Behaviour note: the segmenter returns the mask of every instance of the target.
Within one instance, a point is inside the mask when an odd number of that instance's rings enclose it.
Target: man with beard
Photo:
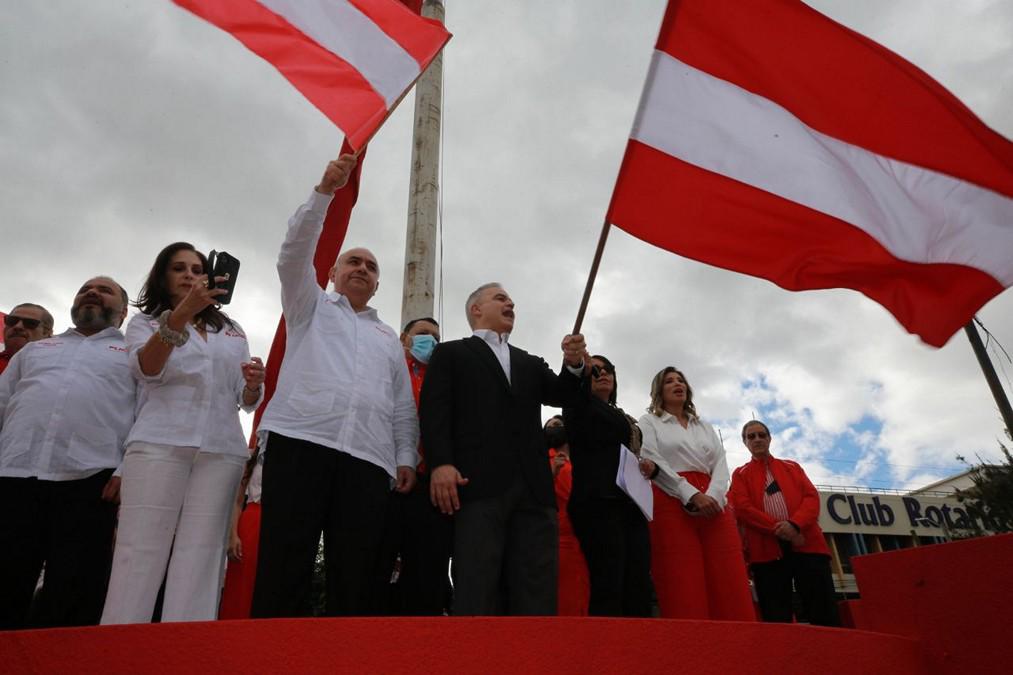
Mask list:
[[[0,352],[0,375],[5,370],[12,357],[29,342],[51,336],[54,323],[52,315],[42,306],[30,303],[23,303],[14,307],[4,318],[3,339],[4,351]]]
[[[120,285],[107,277],[95,277],[84,284],[75,297],[71,313],[74,327],[59,335],[26,344],[0,378],[0,515],[0,629],[98,624],[102,609],[111,561],[113,533],[120,478],[112,476],[122,459],[123,443],[134,420],[135,383],[128,366],[124,336],[119,329],[127,313],[127,295]],[[43,563],[45,567],[44,584],[33,606],[33,595]]]

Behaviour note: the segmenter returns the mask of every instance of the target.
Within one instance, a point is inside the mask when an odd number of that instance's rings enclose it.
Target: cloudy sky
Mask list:
[[[96,274],[112,274],[134,297],[157,251],[170,241],[189,240],[200,249],[227,249],[244,264],[231,313],[249,331],[253,352],[266,355],[281,306],[274,262],[288,216],[305,199],[343,136],[269,66],[228,36],[165,0],[51,0],[0,4],[0,217],[4,225],[0,309],[28,300],[51,308],[60,331],[69,325],[69,304],[79,283]],[[682,259],[613,229],[584,328],[591,349],[617,363],[621,406],[636,416],[645,408],[652,373],[670,363],[685,371],[696,392],[699,411],[722,431],[733,467],[747,459],[737,429],[755,413],[769,421],[776,434],[774,452],[803,461],[815,483],[899,488],[920,485],[960,471],[955,455],[995,457],[1003,424],[963,334],[938,351],[923,345],[879,306],[850,290],[789,293],[772,284]],[[558,363],[560,339],[572,325],[664,8],[664,0],[618,3],[605,0],[447,0],[447,25],[455,35],[445,54],[443,196],[443,325],[446,338],[466,335],[462,304],[469,290],[486,281],[501,280],[517,302],[518,320],[511,342]],[[1003,0],[812,0],[810,5],[897,51],[941,81],[994,129],[1013,138],[1013,4]],[[381,286],[374,304],[389,324],[399,323],[413,108],[409,97],[371,144],[347,242],[372,248],[382,264]],[[1013,295],[1007,291],[978,314],[1008,349],[1013,346]],[[1000,376],[1008,388],[1013,367],[1004,362]]]

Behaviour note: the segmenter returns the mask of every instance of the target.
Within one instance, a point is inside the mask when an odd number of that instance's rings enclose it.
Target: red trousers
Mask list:
[[[728,507],[717,517],[692,516],[685,512],[680,501],[654,486],[654,519],[650,524],[651,546],[651,569],[661,615],[666,618],[755,621],[756,617],[749,589],[746,566],[734,516]],[[711,477],[695,472],[679,473],[701,491],[705,491]]]
[[[255,501],[247,504],[239,519],[237,530],[242,546],[242,559],[237,561],[232,559],[228,561],[224,586],[219,612],[219,619],[250,619],[252,598],[256,574],[261,514],[261,505]]]
[[[559,543],[558,605],[557,614],[561,616],[588,616],[590,589],[588,568],[577,538],[571,533],[568,534],[561,533]]]

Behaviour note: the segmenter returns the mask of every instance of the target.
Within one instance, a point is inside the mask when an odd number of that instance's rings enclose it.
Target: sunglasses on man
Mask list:
[[[18,315],[7,314],[4,319],[4,325],[10,329],[20,323],[28,330],[34,330],[41,324],[41,320],[17,316]]]
[[[747,440],[761,439],[765,439],[769,437],[768,433],[763,431],[759,431],[755,432],[750,432],[745,435]]]

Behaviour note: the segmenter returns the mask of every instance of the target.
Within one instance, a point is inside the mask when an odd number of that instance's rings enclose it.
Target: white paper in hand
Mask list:
[[[635,454],[624,445],[620,445],[619,453],[619,463],[616,481],[617,486],[625,492],[636,504],[641,510],[648,521],[653,520],[653,493],[650,481],[641,474],[639,466],[639,461]]]

